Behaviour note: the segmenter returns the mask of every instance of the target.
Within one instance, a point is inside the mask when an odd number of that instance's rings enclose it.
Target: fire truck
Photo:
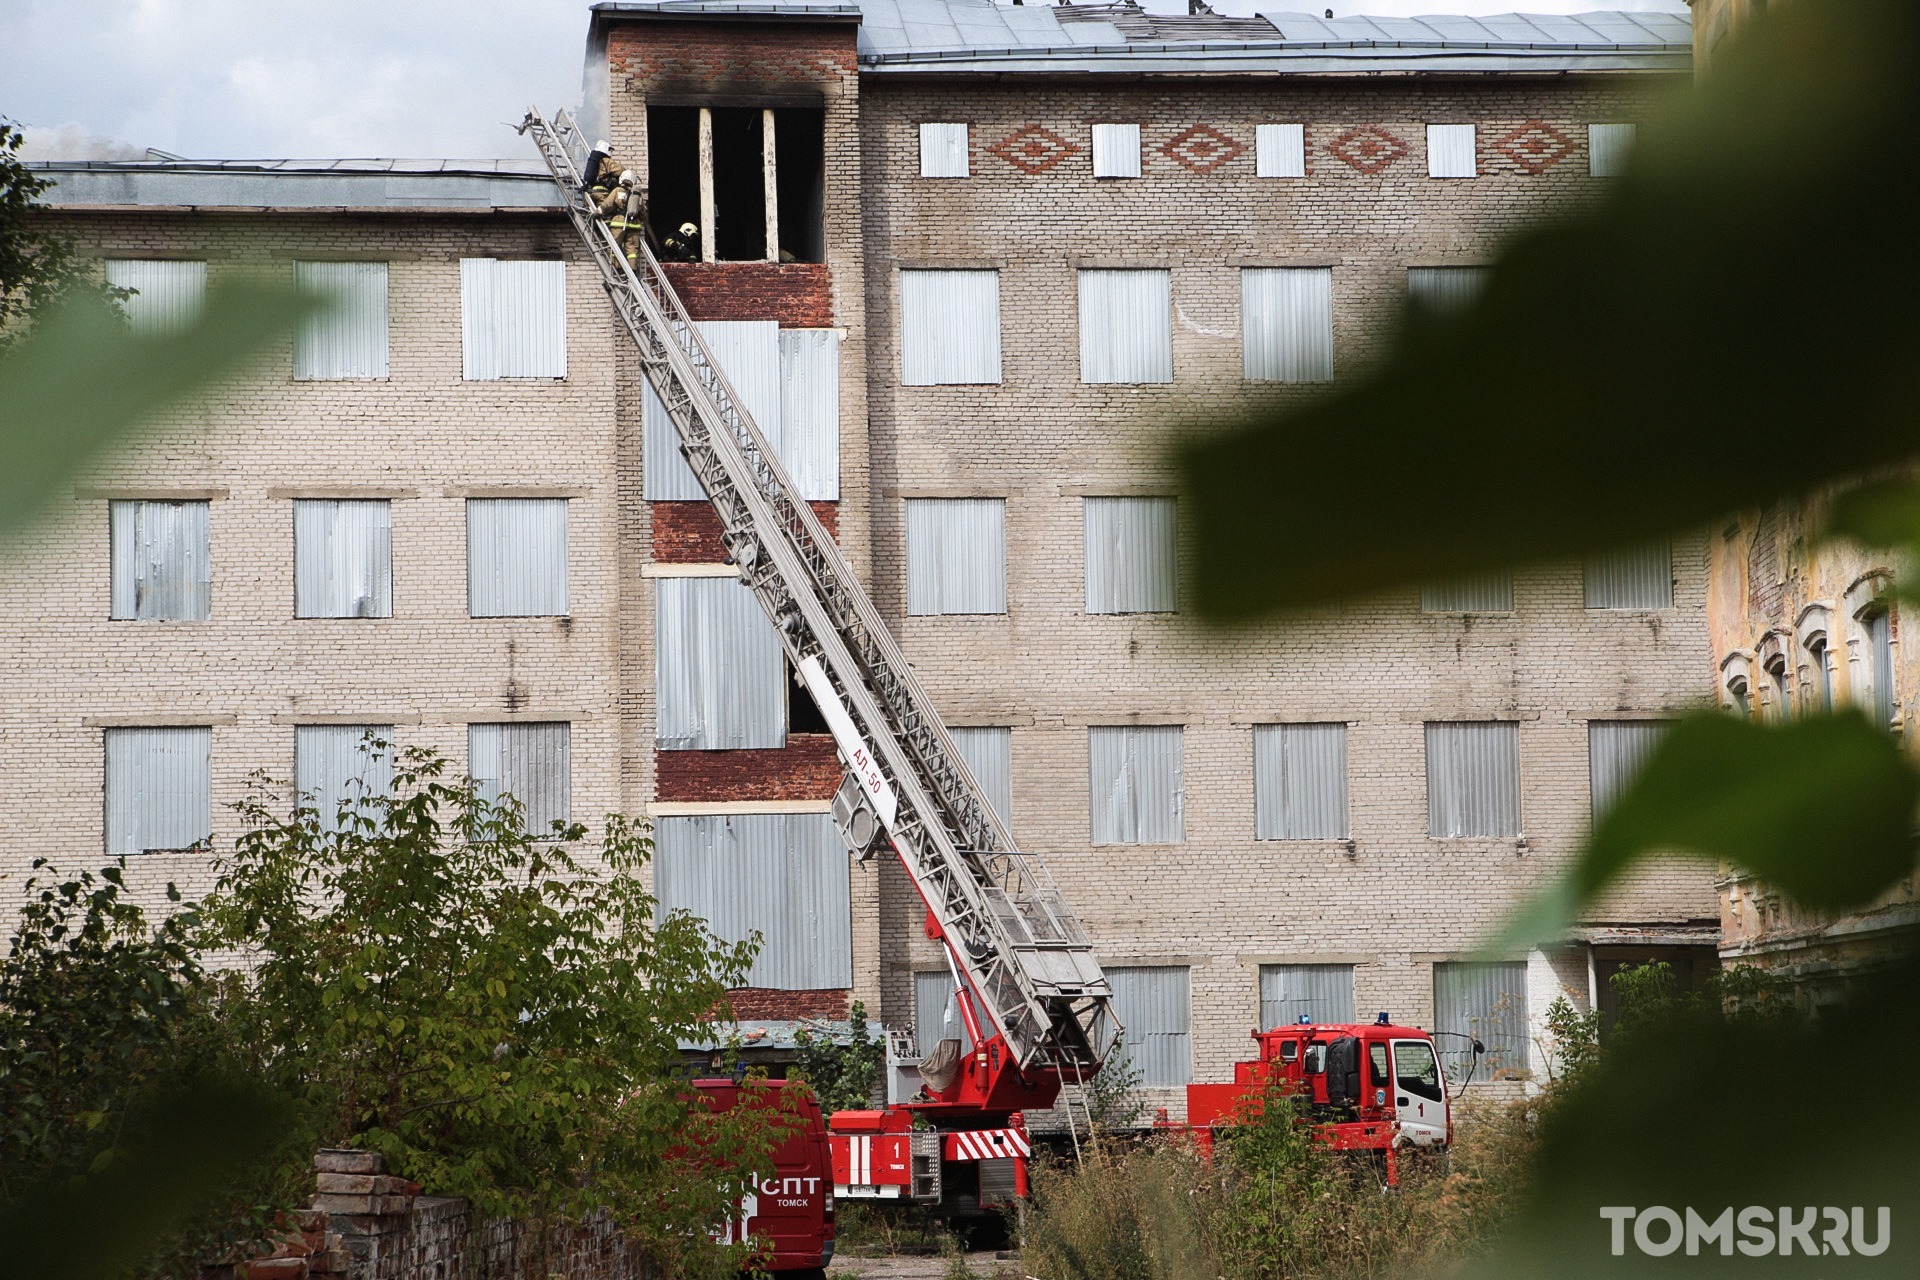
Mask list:
[[[719,517],[724,544],[741,582],[753,591],[833,736],[847,775],[833,803],[834,818],[851,851],[864,858],[886,850],[898,859],[925,904],[927,928],[950,966],[967,1035],[897,1055],[893,1069],[918,1076],[912,1091],[879,1109],[838,1112],[830,1120],[836,1198],[935,1202],[962,1211],[1012,1199],[1024,1191],[1027,1144],[1022,1112],[1053,1107],[1065,1083],[1082,1083],[1098,1073],[1121,1029],[1111,1010],[1111,988],[1080,925],[1037,854],[1019,849],[972,774],[880,614],[720,368],[649,247],[629,259],[589,199],[586,179],[598,156],[566,111],[548,120],[535,108],[523,123],[562,193],[565,210],[595,261],[613,308],[636,348],[639,366],[676,429],[682,452]]]

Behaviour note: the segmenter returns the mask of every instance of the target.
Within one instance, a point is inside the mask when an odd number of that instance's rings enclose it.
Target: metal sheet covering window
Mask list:
[[[1510,612],[1513,608],[1513,588],[1511,575],[1503,570],[1458,578],[1425,586],[1421,590],[1420,607],[1422,612]]]
[[[658,696],[657,746],[670,750],[708,750],[778,748],[785,744],[787,695],[785,658],[777,634],[750,589],[729,576],[656,579],[656,685]]]
[[[968,1045],[969,1037],[955,998],[955,984],[951,972],[946,970],[918,971],[914,975],[915,1021],[916,1047],[923,1056],[931,1054],[941,1040],[954,1039],[961,1041],[964,1050]]]
[[[110,618],[120,620],[204,620],[209,617],[211,588],[210,511],[208,502],[117,501],[110,503]]]
[[[755,422],[779,452],[783,402],[781,346],[777,321],[709,321],[695,323],[720,369]],[[645,469],[645,497],[647,501],[706,500],[706,495],[680,448],[680,437],[652,385],[643,381],[643,445]]]
[[[1169,844],[1183,841],[1182,726],[1094,726],[1089,729],[1092,844]]]
[[[1441,315],[1454,315],[1472,304],[1484,289],[1490,273],[1488,268],[1476,266],[1437,266],[1408,268],[1408,292],[1410,300],[1427,311]]]
[[[391,503],[385,500],[298,500],[294,502],[295,613],[301,618],[385,618],[391,616]]]
[[[111,286],[135,291],[118,303],[134,334],[155,335],[177,333],[197,320],[203,308],[207,281],[207,262],[182,260],[109,260],[105,265],[106,282]]]
[[[206,843],[211,837],[210,764],[211,728],[199,726],[107,729],[104,733],[105,761],[105,852],[115,856],[185,849]]]
[[[1502,1071],[1524,1071],[1528,1066],[1528,1015],[1525,962],[1498,962],[1494,963],[1435,963],[1434,970],[1435,1031],[1453,1033],[1435,1040],[1441,1061],[1450,1081],[1462,1081],[1474,1064],[1470,1043],[1456,1036],[1468,1036],[1483,1042],[1485,1049],[1475,1076],[1483,1081]]]
[[[1007,727],[958,727],[948,730],[962,757],[985,793],[995,813],[1004,824],[1011,825],[1011,729]]]
[[[1243,373],[1245,380],[1305,383],[1330,381],[1334,375],[1332,272],[1330,268],[1246,268],[1241,271],[1242,299]]]
[[[1661,609],[1673,607],[1671,543],[1662,541],[1609,552],[1588,558],[1585,563],[1584,582],[1584,604],[1588,609]]]
[[[1089,384],[1151,384],[1172,382],[1170,271],[1155,269],[1082,269],[1078,272],[1081,382]]]
[[[1255,129],[1256,176],[1260,178],[1293,178],[1306,177],[1304,124],[1259,124]]]
[[[1477,176],[1476,141],[1476,127],[1471,124],[1430,124],[1426,127],[1429,178],[1472,178]]]
[[[301,803],[315,808],[322,830],[338,831],[343,807],[372,817],[377,812],[363,802],[387,794],[391,785],[393,725],[304,725],[295,727],[294,785]]]
[[[1869,666],[1868,694],[1874,723],[1882,727],[1891,727],[1896,711],[1893,656],[1891,646],[1891,613],[1883,608],[1860,619],[1867,643]]]
[[[924,178],[964,178],[969,176],[969,126],[965,123],[928,122],[919,124],[920,176]]]
[[[1088,614],[1126,614],[1176,611],[1178,606],[1177,501],[1170,497],[1089,497],[1083,503],[1085,570],[1085,609]]]
[[[1141,176],[1141,129],[1138,123],[1097,123],[1092,125],[1092,155],[1093,175],[1097,178],[1137,178]]]
[[[1618,798],[1644,765],[1669,725],[1666,721],[1656,720],[1589,721],[1589,745],[1591,816],[1596,820]]]
[[[999,384],[1002,380],[1001,359],[999,277],[997,270],[900,270],[901,381],[905,385]]]
[[[1006,607],[1005,500],[996,498],[910,499],[905,501],[908,613],[912,615],[1005,614]]]
[[[1612,177],[1621,175],[1625,170],[1627,157],[1636,139],[1636,125],[1629,123],[1597,123],[1588,125],[1589,169],[1592,177]]]
[[[738,942],[759,931],[764,943],[745,982],[748,986],[779,989],[838,989],[852,986],[849,854],[828,814],[734,814],[661,818],[657,824],[656,895],[662,912],[682,909],[704,920],[721,939]]]
[[[839,422],[840,332],[834,329],[781,329],[778,333],[778,364],[780,384],[778,423],[770,442],[804,499],[829,502],[839,498],[840,437]]]
[[[1167,1087],[1188,1084],[1192,1078],[1189,970],[1186,966],[1139,966],[1111,968],[1104,970],[1112,987],[1114,1012],[1124,1026],[1121,1062],[1139,1068],[1142,1087]]]
[[[487,258],[461,259],[463,377],[468,380],[494,380],[514,378],[565,378],[567,371],[565,262],[510,260]]]
[[[1347,751],[1347,726],[1343,723],[1262,724],[1254,727],[1255,820],[1257,840],[1339,839],[1348,836]]]
[[[552,824],[571,822],[570,724],[566,722],[512,722],[469,724],[469,771],[482,798],[498,804],[502,796],[511,795],[524,807],[525,830],[537,836],[550,835]]]
[[[1514,721],[1428,723],[1425,727],[1429,822],[1429,835],[1439,837],[1506,836],[1520,833],[1518,726]]]
[[[1353,966],[1349,964],[1277,964],[1259,966],[1260,1028],[1266,1030],[1298,1023],[1304,1015],[1316,1023],[1352,1023],[1354,1018]]]
[[[467,503],[469,612],[472,617],[519,616],[565,616],[568,612],[568,500],[541,498],[468,499]]]
[[[388,264],[384,262],[294,262],[296,290],[326,300],[326,308],[300,320],[294,339],[294,380],[359,380],[387,378],[389,357]]]

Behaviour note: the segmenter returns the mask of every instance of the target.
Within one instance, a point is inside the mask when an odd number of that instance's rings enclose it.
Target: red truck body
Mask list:
[[[729,1224],[723,1243],[746,1242],[759,1248],[757,1267],[773,1273],[820,1270],[830,1262],[835,1248],[834,1177],[826,1128],[818,1103],[806,1086],[777,1079],[754,1083],[752,1093],[769,1100],[760,1104],[787,1113],[798,1120],[772,1154],[774,1173],[758,1177],[755,1191],[744,1198],[738,1218]],[[731,1111],[740,1101],[744,1086],[731,1079],[709,1078],[694,1080],[692,1085],[710,1098],[715,1112]]]

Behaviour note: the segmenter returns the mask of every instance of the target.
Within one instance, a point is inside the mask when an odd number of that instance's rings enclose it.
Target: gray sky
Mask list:
[[[0,0],[0,113],[32,126],[30,152],[135,159],[147,146],[196,158],[385,156],[476,158],[533,154],[510,127],[533,101],[550,108],[577,102],[589,0],[96,0]],[[1686,12],[1680,0],[1227,0],[1216,0],[1221,12],[1297,10],[1355,13],[1488,13],[1639,9]],[[1148,7],[1185,9],[1184,0],[1151,0]]]

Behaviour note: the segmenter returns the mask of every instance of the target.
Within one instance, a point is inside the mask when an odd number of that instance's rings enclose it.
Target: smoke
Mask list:
[[[23,142],[18,152],[21,159],[30,161],[81,160],[136,161],[150,158],[145,148],[115,139],[95,135],[78,122],[53,126],[20,125]]]

